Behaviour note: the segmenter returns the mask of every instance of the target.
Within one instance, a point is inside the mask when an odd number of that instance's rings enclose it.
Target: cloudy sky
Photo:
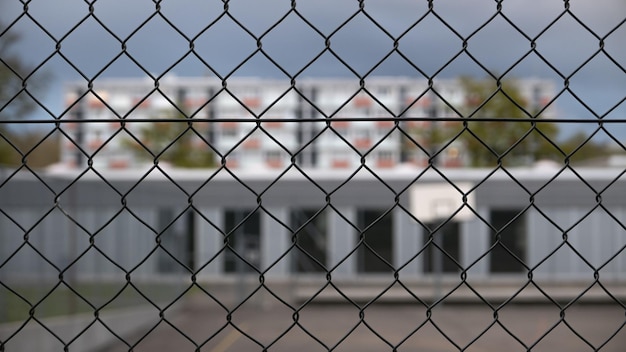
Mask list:
[[[536,76],[555,80],[558,90],[564,87],[564,76],[568,79],[569,87],[588,109],[569,93],[565,93],[555,102],[562,118],[593,118],[594,113],[607,119],[626,117],[626,102],[619,104],[626,96],[626,0],[584,0],[502,1],[502,13],[484,25],[497,12],[497,1],[491,0],[453,1],[433,0],[435,14],[430,13],[416,24],[428,11],[428,0],[366,0],[362,2],[367,16],[360,12],[341,28],[342,24],[360,10],[357,0],[330,0],[298,1],[296,7],[282,22],[274,26],[290,10],[291,2],[286,0],[231,0],[228,4],[228,16],[224,16],[224,1],[210,0],[33,0],[28,3],[28,16],[23,16],[24,7],[20,1],[13,0],[0,3],[0,19],[7,25],[22,16],[9,30],[22,35],[22,40],[15,49],[33,66],[45,61],[41,71],[51,72],[55,78],[51,88],[42,99],[55,115],[62,111],[62,85],[63,81],[94,77],[147,76],[129,57],[133,58],[156,77],[168,70],[180,76],[206,75],[211,71],[199,58],[221,76],[227,75],[256,50],[259,37],[263,50],[292,75],[354,77],[350,70],[328,52],[303,70],[325,47],[325,36],[329,36],[330,48],[359,74],[366,74],[393,49],[394,41],[398,41],[398,50],[416,66],[418,71],[397,53],[392,53],[371,75],[415,76],[436,75],[434,80],[462,75],[485,76],[484,72],[472,57],[491,70],[517,77]],[[286,78],[285,74],[260,53],[236,70],[235,75]],[[610,130],[620,137],[626,137],[626,126],[611,125]],[[195,55],[190,55],[172,68],[174,64],[189,52],[189,39],[193,41]],[[518,61],[531,50],[531,40],[535,41],[537,51]],[[446,66],[462,49],[465,37],[468,49]],[[96,18],[88,16],[91,2]],[[123,41],[128,55],[120,55]],[[157,6],[157,1],[161,16],[152,16]],[[60,42],[60,52],[55,54],[56,40]],[[579,126],[566,126],[565,131],[572,131]],[[604,50],[592,58],[600,49],[601,42]],[[564,13],[566,3],[571,12]],[[49,32],[44,32],[33,19]],[[67,63],[69,59],[77,69]],[[385,29],[380,29],[372,19]]]

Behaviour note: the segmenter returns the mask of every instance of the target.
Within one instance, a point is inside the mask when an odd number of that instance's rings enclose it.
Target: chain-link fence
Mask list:
[[[618,0],[600,5],[565,0],[531,4],[516,1],[486,1],[466,4],[435,2],[290,2],[216,1],[212,3],[153,1],[131,3],[95,0],[68,4],[20,1],[0,5],[0,234],[0,351],[169,350],[490,350],[623,350],[626,305],[626,201],[624,132],[626,7]]]

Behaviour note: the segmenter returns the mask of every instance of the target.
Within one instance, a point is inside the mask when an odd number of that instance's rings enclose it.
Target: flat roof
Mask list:
[[[575,167],[553,166],[492,168],[423,168],[407,165],[401,165],[397,167],[380,169],[373,168],[347,169],[296,168],[292,167],[288,170],[282,169],[260,168],[236,169],[230,170],[217,168],[195,169],[176,168],[161,164],[157,169],[152,164],[141,167],[125,169],[97,169],[97,174],[91,170],[85,173],[84,169],[63,169],[54,167],[47,170],[38,172],[39,175],[52,178],[73,179],[83,173],[80,179],[87,180],[100,179],[100,174],[111,180],[133,180],[149,172],[147,179],[166,178],[163,172],[176,180],[193,181],[205,180],[208,176],[220,180],[232,178],[234,176],[243,180],[270,180],[279,177],[286,180],[297,180],[307,176],[314,180],[333,180],[350,178],[356,180],[366,180],[374,178],[379,178],[383,180],[409,180],[418,177],[424,181],[438,180],[443,177],[461,181],[479,181],[487,178],[495,180],[511,179],[511,177],[522,180],[548,180],[555,178],[562,180],[611,180],[621,177],[626,171],[623,167]],[[27,170],[18,173],[13,177],[22,177],[31,173]],[[5,177],[11,172],[6,168],[4,172]],[[0,180],[2,174],[0,170]]]

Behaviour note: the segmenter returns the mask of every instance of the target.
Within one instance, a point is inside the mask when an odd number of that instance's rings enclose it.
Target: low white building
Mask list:
[[[626,202],[626,183],[619,175],[622,169],[581,169],[574,172],[552,167],[510,169],[506,172],[481,169],[442,169],[437,172],[409,168],[381,169],[375,177],[364,169],[348,180],[350,171],[311,170],[306,176],[294,170],[277,179],[279,172],[239,171],[236,178],[224,170],[167,170],[167,177],[155,170],[146,176],[140,170],[89,172],[76,180],[78,170],[35,176],[25,173],[11,175],[0,189],[0,260],[4,277],[75,275],[81,277],[137,278],[176,273],[206,279],[216,279],[243,271],[275,278],[301,277],[304,272],[322,277],[328,272],[335,278],[350,278],[371,274],[390,275],[397,272],[405,279],[427,278],[438,270],[457,279],[462,272],[471,280],[504,275],[526,281],[531,275],[535,280],[593,282],[596,276],[609,282],[626,280]]]

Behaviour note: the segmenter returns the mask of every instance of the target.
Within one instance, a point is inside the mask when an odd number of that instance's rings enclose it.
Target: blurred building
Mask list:
[[[462,271],[470,281],[504,276],[523,282],[529,279],[551,282],[594,282],[599,277],[605,282],[626,280],[626,206],[623,199],[626,187],[621,168],[572,170],[544,164],[531,168],[510,168],[506,172],[489,169],[454,169],[430,170],[416,177],[415,169],[406,167],[378,170],[378,178],[364,170],[354,175],[348,170],[310,170],[306,177],[293,169],[278,178],[279,171],[240,170],[236,177],[224,170],[180,170],[170,170],[167,176],[154,172],[146,177],[141,170],[103,170],[98,173],[66,170],[36,175],[24,171],[11,176],[0,190],[0,258],[4,277],[23,279],[45,277],[57,280],[61,271],[67,277],[123,280],[128,272],[133,280],[175,274],[188,280],[192,272],[200,279],[228,278],[243,273],[275,278],[302,278],[303,273],[324,280],[328,271],[335,278],[353,279],[365,274],[384,274],[391,281],[396,270],[403,280],[431,278],[438,273],[458,279]]]
[[[457,117],[471,97],[471,92],[465,92],[458,79],[441,79],[436,82],[436,94],[429,90],[427,80],[402,77],[372,77],[367,79],[364,91],[355,79],[329,78],[299,78],[294,90],[286,80],[230,77],[226,84],[214,77],[186,78],[173,76],[163,78],[156,87],[154,80],[127,78],[97,80],[88,94],[84,81],[69,83],[66,87],[66,106],[70,107],[69,119],[90,120],[90,123],[63,124],[67,137],[62,145],[62,163],[66,166],[86,165],[90,158],[95,168],[131,168],[143,162],[152,163],[153,156],[140,146],[140,142],[157,154],[171,141],[156,146],[143,135],[150,124],[139,122],[146,119],[188,117],[202,120],[193,123],[189,143],[198,150],[216,151],[215,161],[232,169],[284,168],[294,160],[302,168],[344,169],[360,166],[363,158],[369,168],[391,168],[403,163],[427,165],[430,152],[440,147],[428,141],[435,132],[449,127],[450,122],[400,120],[396,128],[394,117],[421,117],[438,118]],[[554,95],[555,88],[551,80],[525,79],[516,81],[524,102],[518,102],[532,112],[544,108]],[[461,141],[454,141],[438,154],[436,162],[441,166],[458,167],[468,164]],[[554,117],[553,103],[541,113],[543,117]],[[364,119],[360,121],[318,121],[325,118]],[[241,120],[258,118],[258,123]],[[100,124],[91,120],[104,120]],[[216,119],[216,123],[205,122]]]

